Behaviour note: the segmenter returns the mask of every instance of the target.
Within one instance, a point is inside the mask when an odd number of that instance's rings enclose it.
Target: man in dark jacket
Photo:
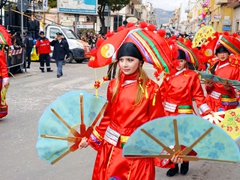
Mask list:
[[[62,70],[62,68],[65,57],[66,55],[66,58],[69,58],[69,46],[66,40],[64,39],[63,38],[63,34],[59,32],[55,34],[57,35],[53,41],[51,41],[50,45],[54,47],[53,54],[53,59],[55,59],[57,67],[57,78],[59,78],[63,75]]]
[[[24,40],[24,43],[26,51],[26,56],[28,59],[28,63],[27,68],[30,68],[31,60],[31,55],[32,49],[34,45],[33,43],[33,39],[29,31],[27,31],[26,34],[27,34]]]
[[[35,19],[34,15],[31,15],[31,17],[28,22],[27,26],[28,30],[31,35],[33,39],[37,39],[39,37],[38,35],[40,27],[40,25],[38,21],[36,20]]]

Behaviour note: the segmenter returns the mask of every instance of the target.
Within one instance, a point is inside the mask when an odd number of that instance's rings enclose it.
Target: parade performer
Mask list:
[[[107,93],[107,98],[109,102],[104,115],[99,125],[95,129],[88,140],[83,140],[80,144],[80,149],[87,146],[88,144],[98,152],[95,163],[92,178],[94,180],[119,179],[128,179],[155,180],[155,167],[153,158],[124,158],[122,154],[122,148],[129,137],[138,127],[145,123],[158,117],[164,116],[164,111],[162,106],[161,97],[158,85],[148,77],[142,67],[143,60],[153,61],[152,57],[148,54],[154,55],[153,51],[157,54],[171,53],[170,49],[165,40],[151,31],[140,28],[130,30],[123,30],[110,38],[98,48],[98,52],[102,53],[104,58],[96,55],[89,64],[92,67],[95,59],[99,64],[104,62],[100,60],[108,60],[111,54],[108,55],[107,59],[103,52],[106,46],[118,49],[116,59],[118,60],[119,72],[117,77],[109,82]],[[151,43],[156,43],[156,46],[162,45],[162,50],[152,49]],[[117,41],[121,39],[119,49],[116,45]],[[152,64],[156,67],[159,60]],[[115,51],[108,51],[113,55]],[[166,63],[170,59],[165,59]],[[105,63],[102,65],[106,65],[109,63]]]
[[[186,45],[182,42],[177,42],[177,45],[173,45],[173,51],[178,51],[176,60],[174,60],[176,68],[176,73],[166,76],[165,76],[160,88],[161,92],[162,100],[164,103],[165,114],[168,116],[174,116],[182,114],[194,114],[193,105],[193,100],[195,101],[199,111],[200,115],[205,115],[211,112],[210,108],[206,103],[206,101],[200,81],[198,74],[194,71],[190,69],[187,64],[194,64],[190,67],[196,66],[199,62],[197,62],[200,58],[197,52],[195,54],[191,46]],[[169,176],[173,176],[180,171],[177,163],[173,163],[170,159],[160,159],[159,166],[165,168],[170,168],[165,175]],[[187,174],[189,167],[189,162],[184,162],[181,164],[180,173],[183,175]],[[193,151],[189,155],[195,155],[197,154]],[[182,145],[182,150],[186,146]]]
[[[239,59],[240,49],[240,42],[235,35],[231,35],[225,34],[221,35],[215,34],[217,40],[212,39],[214,43],[210,46],[217,48],[215,49],[212,48],[215,53],[216,58],[211,59],[215,61],[210,61],[210,73],[226,79],[235,80],[240,81]],[[224,110],[235,109],[238,104],[238,92],[233,86],[225,85],[218,83],[214,83],[209,80],[206,85],[207,95],[207,102],[210,107],[215,111]],[[206,44],[205,51],[209,51],[210,47]]]
[[[5,28],[1,25],[0,26],[0,92],[1,90],[0,99],[1,102],[0,107],[0,119],[8,114],[8,106],[6,103],[6,91],[9,85],[8,69],[6,60],[5,49],[7,49],[11,44],[11,39],[10,35]]]

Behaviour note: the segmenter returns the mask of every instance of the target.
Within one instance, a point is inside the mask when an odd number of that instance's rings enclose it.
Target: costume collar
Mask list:
[[[137,69],[136,72],[130,75],[126,75],[122,72],[121,71],[120,80],[120,84],[118,85],[123,86],[124,86],[131,83],[135,82],[137,80],[139,73],[139,72]]]
[[[216,69],[217,70],[229,65],[230,64],[228,60],[224,61],[223,62],[221,61],[220,60]]]
[[[184,72],[185,70],[186,72],[186,68],[181,69],[183,70],[178,71],[174,74],[170,76],[167,77],[166,80],[170,80],[168,79],[176,76]]]
[[[186,71],[186,68],[183,68],[183,69],[175,73],[175,77],[176,76],[180,74],[185,71]]]

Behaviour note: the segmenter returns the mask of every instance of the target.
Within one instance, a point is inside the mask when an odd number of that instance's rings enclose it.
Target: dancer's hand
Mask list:
[[[79,149],[85,148],[89,145],[87,141],[88,139],[85,137],[83,137],[79,145]]]
[[[212,87],[214,84],[214,82],[212,80],[208,80],[207,82],[206,80],[206,84],[208,87]]]
[[[224,87],[226,90],[230,90],[232,87],[229,85],[224,85]]]
[[[3,81],[3,86],[6,87],[9,85],[9,81]]]
[[[176,164],[179,164],[177,163],[182,164],[183,163],[183,159],[178,156],[180,155],[173,155],[173,157],[171,159],[172,162]]]

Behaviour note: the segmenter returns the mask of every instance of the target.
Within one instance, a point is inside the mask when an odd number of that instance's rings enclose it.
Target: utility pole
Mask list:
[[[79,22],[78,24],[79,20],[79,14],[74,14],[75,18],[75,34],[78,35],[79,31],[78,26]]]
[[[118,10],[117,21],[117,29],[119,26],[119,12]]]
[[[21,33],[23,36],[23,0],[21,0]]]
[[[109,27],[108,30],[110,30],[111,25],[110,12],[110,7],[108,5],[108,23]]]

